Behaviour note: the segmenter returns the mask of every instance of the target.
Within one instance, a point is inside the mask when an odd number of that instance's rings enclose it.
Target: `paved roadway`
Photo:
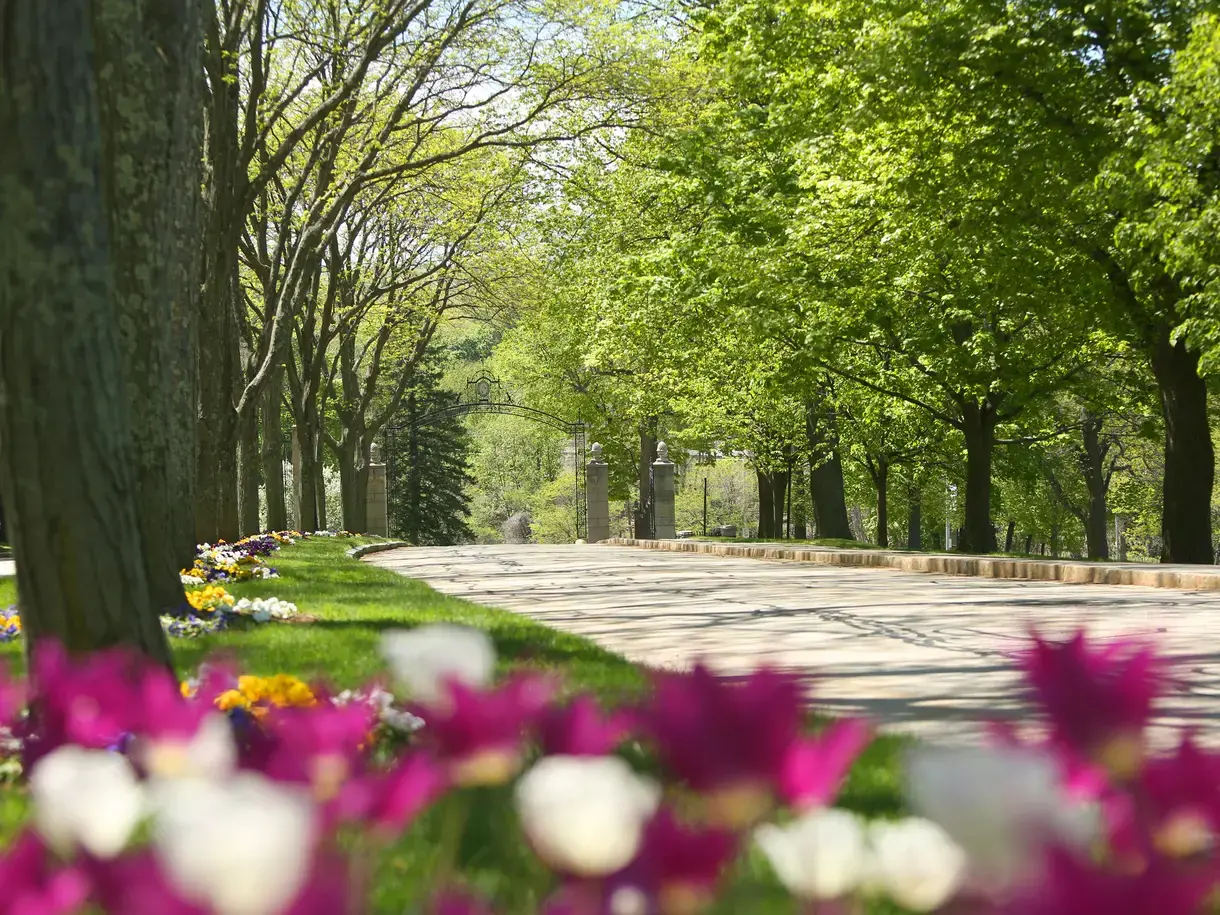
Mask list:
[[[764,663],[809,673],[816,704],[832,712],[863,712],[894,729],[952,742],[977,738],[979,720],[1014,713],[1012,656],[1031,626],[1060,634],[1082,625],[1100,636],[1132,634],[1150,638],[1180,663],[1190,686],[1166,703],[1166,724],[1198,724],[1220,744],[1220,594],[1118,586],[1081,585],[944,576],[598,546],[491,546],[393,549],[364,560],[425,581],[440,591],[528,615],[546,624],[587,637],[644,665],[682,669],[700,658],[725,673],[742,673]]]
[[[0,560],[0,577],[9,577],[15,575],[15,562],[12,560]]]

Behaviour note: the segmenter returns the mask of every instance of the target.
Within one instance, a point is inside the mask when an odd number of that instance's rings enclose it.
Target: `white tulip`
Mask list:
[[[821,808],[813,810],[786,826],[764,825],[755,830],[755,840],[769,860],[780,881],[792,894],[807,900],[824,900],[842,897],[856,890],[865,876],[868,860],[864,823],[855,814],[836,808]]]
[[[494,673],[495,653],[491,639],[481,630],[449,624],[431,624],[408,630],[387,631],[382,638],[381,650],[397,680],[419,701],[433,703],[446,699],[445,680],[455,679],[469,686],[483,686],[490,682]]]
[[[294,787],[279,784],[255,773],[243,772],[222,783],[185,778],[156,784],[153,847],[167,878],[184,897],[210,908],[217,915],[276,915],[294,900],[307,878],[315,836],[314,808],[308,796]]]
[[[657,808],[661,792],[655,783],[636,774],[624,760],[616,757],[580,757],[557,755],[542,758],[517,782],[515,800],[524,833],[539,857],[554,869],[577,877],[597,877],[613,873],[628,864],[638,851],[644,827]]]
[[[977,748],[943,749],[920,747],[909,753],[906,768],[908,797],[913,811],[939,824],[970,858],[972,870],[982,882],[1006,887],[1023,878],[1037,862],[1038,849],[1049,839],[1081,849],[1087,848],[1101,829],[1096,807],[1073,802],[1063,790],[1055,761],[1042,752],[1025,748]]]
[[[162,739],[137,742],[138,760],[152,777],[162,778],[196,777],[210,779],[224,778],[236,770],[238,753],[231,725],[226,715],[215,713],[205,717],[194,735],[186,739]]]
[[[869,827],[869,842],[872,860],[869,869],[870,882],[904,908],[918,912],[927,912],[940,908],[961,888],[966,866],[965,853],[941,828],[931,821],[919,818],[910,818],[893,823],[877,822]]]
[[[64,745],[40,760],[32,768],[29,781],[34,827],[50,846],[65,855],[80,846],[99,859],[112,858],[122,851],[146,811],[144,791],[129,761],[119,753]]]

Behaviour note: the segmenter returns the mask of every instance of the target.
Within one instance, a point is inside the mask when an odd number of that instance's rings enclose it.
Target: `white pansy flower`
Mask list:
[[[794,895],[806,900],[825,900],[839,898],[855,891],[864,879],[868,866],[868,853],[864,823],[854,813],[836,808],[821,808],[810,811],[786,826],[764,825],[755,830],[755,840],[768,859],[782,884]]]
[[[940,908],[960,889],[966,869],[966,854],[936,823],[920,818],[909,818],[895,822],[876,822],[869,826],[869,844],[870,852],[869,881],[874,889],[881,891],[902,907],[917,912],[928,912]]]
[[[97,858],[108,859],[120,853],[144,815],[146,807],[144,791],[129,761],[121,754],[104,750],[91,750],[66,744],[39,760],[32,768],[29,781],[34,827],[49,846],[64,854],[80,846]]]
[[[257,773],[243,772],[224,782],[184,779],[161,782],[155,786],[154,850],[168,880],[184,897],[208,907],[217,915],[276,915],[284,910],[299,893],[307,878],[315,837],[315,810],[308,796],[297,788],[274,782]]]
[[[194,735],[187,738],[163,738],[155,740],[139,739],[135,751],[141,764],[150,776],[157,778],[194,777],[208,779],[222,779],[237,769],[238,753],[231,724],[226,714],[216,713],[205,717]]]
[[[628,864],[638,851],[644,828],[659,804],[660,788],[653,782],[635,773],[625,761],[617,757],[580,757],[558,755],[544,757],[518,781],[514,798],[524,833],[538,856],[555,870],[578,877],[593,878],[613,873]]]
[[[908,797],[912,811],[937,823],[968,855],[972,872],[984,885],[1007,886],[1023,878],[1036,863],[1040,848],[1050,839],[1080,849],[1088,848],[1102,826],[1096,806],[1074,803],[1063,790],[1057,764],[1049,755],[1029,748],[942,748],[920,747],[908,753],[906,769]]]
[[[390,630],[382,636],[381,650],[394,675],[413,698],[426,703],[434,703],[445,699],[444,681],[451,678],[471,686],[483,686],[491,681],[495,664],[495,652],[490,637],[481,630],[450,624],[431,624],[408,630]]]

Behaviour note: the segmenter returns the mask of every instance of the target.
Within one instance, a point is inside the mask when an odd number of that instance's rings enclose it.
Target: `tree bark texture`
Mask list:
[[[803,540],[808,538],[808,530],[806,504],[808,496],[808,486],[806,469],[803,462],[794,467],[794,476],[792,485],[794,486],[792,503],[793,507],[793,535],[796,540]]]
[[[882,457],[875,462],[868,468],[877,493],[876,509],[877,515],[876,544],[881,547],[888,547],[888,480],[890,464]]]
[[[0,0],[0,195],[0,441],[4,442],[0,489],[12,526],[27,645],[54,638],[73,651],[89,651],[126,644],[171,667],[168,642],[153,608],[170,590],[164,579],[177,571],[160,571],[161,580],[150,581],[143,530],[120,322],[124,313],[117,290],[122,269],[113,263],[99,106],[93,6],[85,0],[52,3]],[[148,159],[114,164],[143,171]],[[165,181],[160,171],[146,180]]]
[[[1010,519],[1007,524],[1004,549],[1004,553],[1011,553],[1013,549],[1016,527],[1016,522]]]
[[[908,512],[907,535],[907,548],[913,550],[922,550],[922,494],[919,486],[913,484],[908,487]]]
[[[655,433],[656,424],[655,418],[651,418],[641,426],[639,435],[638,504],[634,517],[635,539],[649,539],[652,535],[651,512],[651,466],[656,457],[657,442]]]
[[[258,411],[252,407],[238,417],[239,435],[239,509],[240,532],[242,536],[258,533],[260,528],[259,492],[262,458],[259,442]]]
[[[284,460],[282,439],[283,435],[281,404],[283,368],[277,368],[272,374],[262,395],[261,409],[263,478],[267,508],[267,528],[274,531],[285,530],[288,526],[283,467]]]
[[[972,553],[990,553],[996,551],[995,533],[990,514],[992,458],[993,459],[996,416],[993,408],[989,404],[967,401],[963,410],[963,425],[967,454],[964,519],[960,545],[962,551]]]
[[[806,404],[806,429],[811,461],[810,490],[818,538],[854,539],[847,513],[842,463],[838,445],[838,437],[834,414],[820,410],[816,402],[811,401]]]
[[[198,293],[202,119],[200,70],[202,65],[200,8],[195,0],[95,0],[92,4],[102,148],[102,185],[107,210],[111,254],[137,483],[137,505],[146,554],[144,560],[157,609],[175,607],[184,601],[176,570],[190,563],[194,553],[193,493],[194,429],[194,335]]]
[[[1208,417],[1206,383],[1198,374],[1199,356],[1186,349],[1183,341],[1172,344],[1167,331],[1161,334],[1152,356],[1152,368],[1159,388],[1165,429],[1161,562],[1212,564],[1211,500],[1214,475],[1214,454]]]
[[[237,71],[237,54],[220,47],[219,28],[214,10],[209,21],[206,61],[209,91],[206,101],[205,172],[206,217],[202,250],[202,284],[198,328],[198,442],[196,468],[196,538],[204,542],[235,539],[238,533],[237,490],[237,440],[233,388],[238,369],[236,307],[237,256],[241,228],[238,203],[244,178],[239,169],[238,130],[240,80]]]
[[[1102,419],[1086,410],[1082,420],[1081,465],[1089,496],[1087,513],[1085,521],[1087,554],[1090,559],[1105,560],[1109,559],[1108,514],[1107,493],[1109,480],[1105,464],[1107,449],[1101,439]]]
[[[759,515],[757,538],[762,539],[771,539],[774,535],[773,529],[774,521],[774,494],[771,475],[757,468],[756,475],[758,489]]]

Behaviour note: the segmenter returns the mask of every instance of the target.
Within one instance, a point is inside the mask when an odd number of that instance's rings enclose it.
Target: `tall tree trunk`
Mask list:
[[[877,494],[876,509],[877,515],[876,544],[881,547],[888,547],[888,480],[890,465],[885,459],[879,459],[869,469]]]
[[[298,497],[299,502],[297,511],[300,530],[310,532],[320,529],[317,493],[320,485],[318,479],[320,472],[317,460],[318,451],[316,426],[307,406],[304,412],[305,421],[297,425],[301,470],[301,482]]]
[[[922,499],[921,488],[914,483],[908,485],[908,512],[907,549],[918,550],[922,549]]]
[[[639,503],[634,517],[635,539],[648,539],[652,536],[651,513],[651,466],[656,457],[656,417],[651,417],[641,425],[639,435],[639,457],[638,480]]]
[[[283,434],[281,406],[283,368],[277,368],[270,377],[261,399],[262,453],[263,477],[267,509],[267,528],[274,531],[285,530],[288,526],[283,467]]]
[[[1027,555],[1031,555],[1032,545],[1032,535],[1027,535],[1025,540],[1023,552]]]
[[[785,522],[787,501],[790,482],[790,474],[786,471],[774,471],[772,475],[774,521],[771,535],[777,539],[783,539],[786,535]]]
[[[1004,549],[1004,553],[1011,553],[1013,549],[1016,526],[1016,522],[1010,519],[1007,524]]]
[[[11,522],[27,645],[54,638],[76,652],[127,644],[171,668],[169,646],[153,607],[171,590],[164,581],[150,581],[143,533],[119,327],[123,310],[116,298],[116,279],[103,185],[107,180],[99,120],[92,5],[84,0],[0,4],[0,170],[4,215],[0,222],[0,441],[4,442],[0,489]],[[123,163],[160,185],[167,180],[153,156]],[[178,577],[157,563],[159,578]]]
[[[756,475],[758,488],[759,508],[758,516],[759,516],[757,536],[760,539],[769,539],[774,536],[773,532],[774,516],[774,495],[771,475],[756,467]]]
[[[239,509],[240,531],[242,537],[258,533],[260,528],[259,505],[259,487],[262,458],[259,442],[258,411],[251,405],[239,418]]]
[[[806,503],[808,496],[808,487],[806,466],[803,461],[794,468],[795,476],[793,480],[793,534],[795,539],[803,540],[808,538]]]
[[[325,467],[319,446],[315,466],[315,472],[314,476],[315,488],[316,509],[319,529],[330,530],[330,521],[326,496]]]
[[[1108,528],[1107,483],[1105,467],[1105,450],[1101,440],[1102,419],[1086,410],[1082,418],[1082,435],[1081,464],[1089,496],[1086,526],[1087,556],[1092,559],[1105,560],[1109,558]]]
[[[144,561],[156,609],[175,608],[184,601],[177,570],[190,562],[194,554],[193,485],[195,391],[193,369],[195,313],[197,309],[202,127],[200,8],[191,0],[170,0],[154,10],[132,0],[97,0],[92,4],[101,135],[102,170],[122,353],[133,445],[137,505],[145,551]]]
[[[1171,345],[1168,331],[1162,331],[1152,356],[1152,367],[1159,389],[1165,428],[1161,562],[1212,564],[1211,500],[1214,474],[1214,454],[1207,408],[1207,387],[1198,372],[1199,356],[1187,349],[1183,340]]]
[[[818,537],[854,540],[847,513],[842,464],[838,443],[837,430],[833,411],[820,411],[817,402],[809,401],[806,405],[806,428],[811,461],[810,490]]]
[[[994,446],[994,436],[996,419],[994,409],[988,404],[968,401],[963,411],[963,429],[966,445],[967,459],[963,531],[960,544],[962,551],[970,553],[988,553],[996,551],[995,533],[990,514],[991,488],[991,469]]]

